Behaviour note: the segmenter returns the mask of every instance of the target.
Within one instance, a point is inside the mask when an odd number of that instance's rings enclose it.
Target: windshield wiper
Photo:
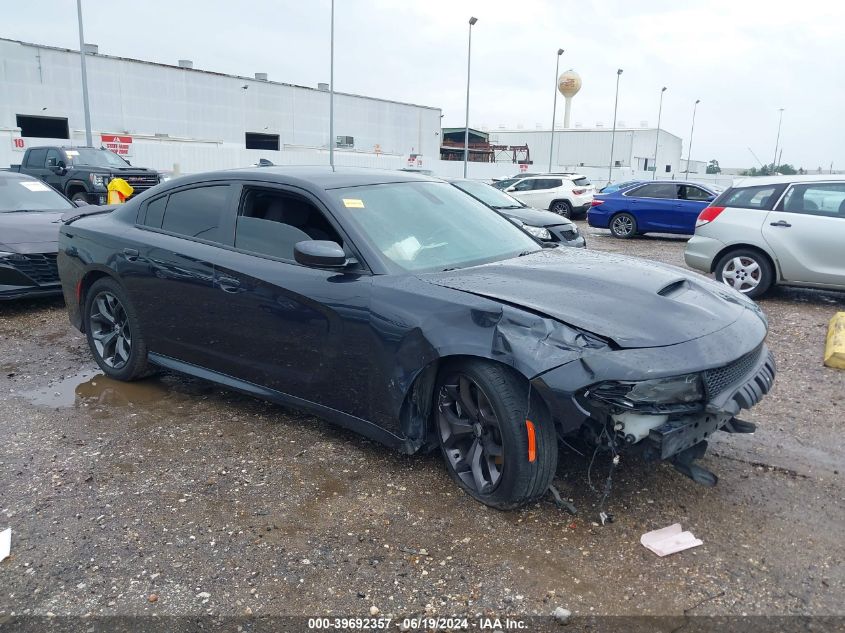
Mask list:
[[[519,257],[521,257],[529,255],[534,253],[538,251],[534,250],[531,250],[533,251],[524,251],[519,254]]]
[[[522,206],[520,205],[509,205],[505,206],[494,206],[493,208],[497,210],[516,209],[522,208]]]

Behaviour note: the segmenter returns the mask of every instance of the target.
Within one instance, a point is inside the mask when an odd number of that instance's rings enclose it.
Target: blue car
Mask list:
[[[609,229],[614,237],[625,239],[651,232],[693,235],[698,214],[715,199],[719,192],[713,187],[685,181],[652,181],[606,194],[597,194],[587,215],[588,224],[592,227]]]
[[[599,193],[606,193],[604,194],[614,193],[620,190],[627,189],[632,187],[638,184],[644,183],[647,181],[635,180],[629,181],[624,181],[617,183],[608,184],[599,191]]]

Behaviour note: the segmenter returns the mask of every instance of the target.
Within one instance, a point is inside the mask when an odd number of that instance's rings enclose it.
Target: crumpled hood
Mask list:
[[[11,250],[22,253],[37,252],[46,252],[52,249],[44,250],[45,246],[53,245],[52,251],[55,251],[59,235],[59,228],[63,211],[34,211],[32,212],[0,212],[0,250],[7,246]]]
[[[543,250],[532,254],[499,262],[446,272],[421,274],[421,278],[431,283],[497,300],[543,314],[570,325],[613,340],[619,347],[630,348],[668,346],[698,338],[722,329],[735,322],[746,308],[760,312],[756,305],[726,288],[700,275],[660,263],[615,254],[561,248]]]

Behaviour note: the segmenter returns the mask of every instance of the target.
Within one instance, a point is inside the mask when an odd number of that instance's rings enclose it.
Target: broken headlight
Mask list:
[[[634,407],[639,404],[693,403],[702,401],[705,396],[701,376],[697,374],[686,375],[655,379],[637,382],[618,382],[614,381],[602,383],[590,390],[590,395],[606,401],[613,402],[623,406]]]

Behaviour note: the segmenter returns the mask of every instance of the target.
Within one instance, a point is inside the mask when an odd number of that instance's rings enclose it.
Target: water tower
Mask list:
[[[579,74],[570,68],[558,77],[558,90],[564,96],[565,102],[564,128],[570,128],[570,123],[571,103],[572,99],[579,91],[582,85],[582,81]]]

